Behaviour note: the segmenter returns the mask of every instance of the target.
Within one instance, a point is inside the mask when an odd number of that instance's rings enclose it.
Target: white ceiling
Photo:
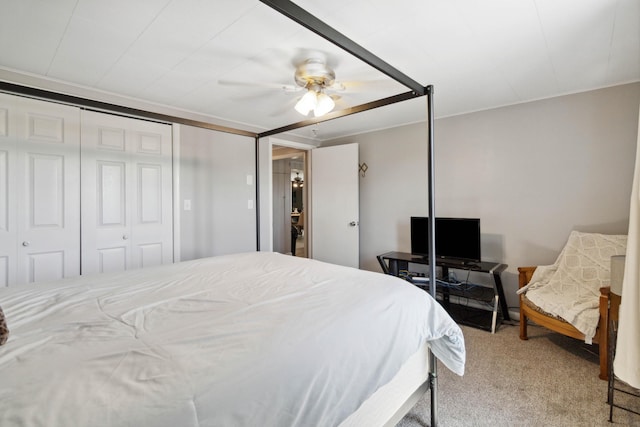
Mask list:
[[[0,0],[0,79],[108,100],[116,99],[130,107],[150,102],[149,109],[175,112],[186,117],[203,117],[212,122],[255,130],[273,129],[304,119],[292,109],[301,92],[291,93],[281,87],[293,85],[294,62],[312,51],[325,53],[345,88],[337,107],[353,106],[409,90],[256,0]],[[621,84],[640,80],[640,0],[326,0],[322,1],[302,0],[294,2],[423,85],[434,85],[436,118]],[[319,140],[425,120],[425,97],[402,103],[299,130],[295,134]]]

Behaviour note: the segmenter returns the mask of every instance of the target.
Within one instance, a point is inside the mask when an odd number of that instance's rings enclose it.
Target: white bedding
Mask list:
[[[374,392],[392,378],[406,359],[416,352],[423,341],[429,341],[432,351],[446,366],[462,376],[466,352],[461,331],[441,307],[426,293],[398,278],[269,252],[257,252],[204,259],[117,274],[96,275],[37,285],[0,289],[0,306],[4,309],[11,332],[8,343],[0,347],[0,426],[10,426],[314,426],[335,426],[351,414]]]
[[[585,335],[585,342],[591,344],[597,328],[599,317],[599,304],[600,288],[609,285],[611,256],[625,254],[627,235],[610,235],[572,231],[564,248],[553,265],[537,267],[530,281],[530,284],[518,291],[518,293],[525,291],[528,299],[541,309],[564,319]]]

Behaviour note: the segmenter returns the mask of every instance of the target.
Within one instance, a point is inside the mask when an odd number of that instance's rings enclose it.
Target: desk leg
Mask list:
[[[377,256],[377,259],[379,263],[384,274],[391,274],[385,260],[382,256]]]
[[[504,320],[511,321],[508,309],[508,304],[507,304],[503,288],[500,275],[499,273],[493,273],[493,275],[500,304],[500,306]]]
[[[399,272],[403,270],[408,270],[408,264],[410,264],[406,261],[397,260],[393,259],[389,259],[389,273],[395,276],[399,276]]]
[[[494,299],[494,304],[492,318],[491,333],[494,334],[496,329],[497,318],[498,304],[498,296],[496,295]]]

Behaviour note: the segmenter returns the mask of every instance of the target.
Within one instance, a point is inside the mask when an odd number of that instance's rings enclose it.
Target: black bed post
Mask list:
[[[260,169],[259,165],[260,161],[260,148],[259,150],[260,137],[255,135],[255,177],[254,181],[255,185],[255,195],[256,199],[255,203],[256,215],[256,251],[261,251],[260,238],[260,178],[259,180]]]
[[[435,193],[434,148],[434,122],[433,99],[433,85],[426,86],[427,102],[427,113],[428,133],[427,142],[428,182],[428,214],[429,220],[428,224],[429,246],[429,288],[431,296],[436,299],[436,285],[435,236],[435,208],[434,197]],[[437,381],[437,359],[433,353],[429,350],[429,374],[431,405],[431,427],[436,427],[438,422]]]

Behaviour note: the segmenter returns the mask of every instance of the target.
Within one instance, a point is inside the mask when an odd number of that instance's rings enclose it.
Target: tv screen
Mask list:
[[[480,237],[480,219],[476,218],[451,218],[435,217],[435,240],[436,258],[441,259],[451,259],[452,261],[475,262],[481,262]],[[415,255],[425,256],[429,255],[428,217],[411,217],[411,253]]]

